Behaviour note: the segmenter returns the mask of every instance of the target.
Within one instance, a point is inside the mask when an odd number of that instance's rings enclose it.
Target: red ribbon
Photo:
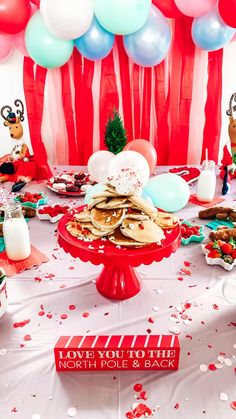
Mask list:
[[[34,153],[34,158],[38,166],[37,177],[39,179],[48,179],[52,174],[47,162],[47,153],[41,137],[41,129],[43,112],[44,102],[44,90],[47,71],[44,67],[37,66],[35,76],[34,73],[34,63],[31,58],[25,57],[24,60],[24,69],[23,80],[25,97],[28,116],[28,120],[31,142]]]
[[[115,106],[119,110],[119,98],[117,90],[116,77],[114,66],[113,51],[102,61],[101,75],[100,94],[100,148],[101,150],[106,148],[104,138],[105,140],[105,129],[108,119],[111,115]]]
[[[133,68],[133,103],[134,111],[133,109],[134,117],[134,123],[135,133],[134,137],[137,139],[141,138],[140,137],[140,124],[141,112],[140,93],[140,84],[139,80],[140,74],[140,67],[134,63]]]
[[[124,124],[125,128],[127,132],[128,142],[134,139],[133,131],[132,110],[132,101],[130,77],[129,59],[126,52],[124,48],[122,37],[117,37],[117,42],[119,58],[120,74],[121,83],[122,91],[123,104]]]
[[[144,77],[143,94],[142,109],[141,128],[141,132],[140,137],[149,140],[150,136],[150,123],[151,107],[152,85],[152,68],[144,68]]]
[[[70,81],[70,70],[68,63],[61,67],[62,92],[62,96],[65,119],[68,137],[69,159],[69,164],[74,165],[78,164],[78,151],[76,142],[75,129],[74,118],[73,116],[72,99]]]
[[[154,68],[155,86],[155,106],[157,125],[157,130],[154,145],[157,151],[157,159],[158,165],[164,165],[168,164],[169,144],[169,131],[168,116],[170,96],[168,95],[166,98],[165,79],[165,65],[164,61]]]
[[[223,49],[220,50],[208,53],[208,75],[207,96],[207,100],[205,108],[205,113],[206,121],[204,130],[204,134],[202,152],[202,160],[206,159],[205,158],[205,152],[208,148],[208,153],[209,159],[214,160],[216,163],[218,160],[219,146],[220,142],[221,124],[221,112],[222,90],[222,71],[223,53]]]

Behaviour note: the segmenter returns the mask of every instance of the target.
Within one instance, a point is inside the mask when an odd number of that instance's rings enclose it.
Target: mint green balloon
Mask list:
[[[59,67],[65,64],[69,59],[73,51],[74,43],[73,45],[73,40],[62,40],[56,37],[50,33],[45,25],[40,12],[38,10],[31,18],[26,28],[25,36],[26,48],[30,57],[39,65],[43,67],[50,68],[54,68]]]
[[[152,1],[150,0],[96,0],[94,4],[95,14],[97,19],[102,26],[108,31],[115,34],[123,35],[127,35],[135,32],[139,30],[146,22],[149,15]]]
[[[168,212],[175,212],[180,210],[186,206],[189,200],[190,194],[190,190],[188,185],[186,181],[179,176],[175,174],[169,173],[164,173],[166,174],[161,174],[154,177],[150,178],[143,191],[144,194],[152,199],[154,205],[159,208]]]

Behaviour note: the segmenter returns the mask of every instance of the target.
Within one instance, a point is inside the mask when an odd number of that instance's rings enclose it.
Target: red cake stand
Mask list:
[[[96,286],[101,295],[111,299],[122,300],[130,298],[136,295],[141,290],[141,279],[133,268],[143,264],[148,265],[154,262],[160,262],[163,258],[167,258],[176,251],[180,244],[181,240],[181,232],[179,224],[173,229],[165,231],[166,238],[162,241],[162,245],[152,244],[142,248],[135,248],[117,247],[108,240],[99,239],[94,241],[88,242],[73,237],[66,229],[66,224],[72,219],[74,214],[84,210],[84,205],[63,216],[58,225],[58,239],[59,245],[63,248],[66,253],[70,253],[74,258],[78,258],[85,262],[90,262],[96,265],[104,264],[104,268],[96,281]]]

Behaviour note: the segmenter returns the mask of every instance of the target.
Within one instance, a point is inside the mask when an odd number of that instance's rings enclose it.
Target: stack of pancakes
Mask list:
[[[102,238],[107,238],[114,244],[120,246],[132,246],[136,247],[145,246],[154,243],[160,244],[165,237],[164,230],[174,228],[179,222],[175,216],[166,213],[160,212],[153,206],[141,198],[135,195],[121,195],[117,193],[114,187],[107,185],[105,191],[93,196],[91,203],[82,212],[75,214],[73,220],[67,224],[67,229],[71,235],[86,241],[90,241]]]

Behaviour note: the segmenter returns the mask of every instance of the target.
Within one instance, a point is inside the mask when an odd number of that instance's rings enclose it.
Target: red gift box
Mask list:
[[[56,367],[57,371],[100,371],[123,370],[177,370],[179,365],[180,346],[178,337],[170,335],[134,335],[120,336],[112,335],[110,336],[63,336],[59,338],[54,349]]]

